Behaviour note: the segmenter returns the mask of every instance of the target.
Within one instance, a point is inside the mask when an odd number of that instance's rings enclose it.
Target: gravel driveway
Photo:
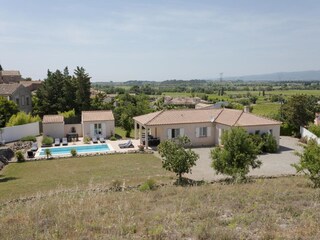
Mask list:
[[[262,161],[262,165],[259,169],[255,169],[250,172],[249,175],[254,176],[276,176],[296,173],[295,169],[290,165],[299,161],[299,157],[293,154],[295,150],[296,151],[302,151],[302,147],[298,145],[298,139],[290,137],[284,137],[284,136],[280,138],[280,149],[279,153],[272,154],[268,154],[260,155],[258,158]],[[220,179],[224,177],[223,175],[217,175],[211,167],[210,150],[213,148],[195,148],[194,151],[199,154],[200,157],[198,161],[196,166],[192,170],[192,174],[187,174],[184,176],[195,180],[201,180],[210,181]]]

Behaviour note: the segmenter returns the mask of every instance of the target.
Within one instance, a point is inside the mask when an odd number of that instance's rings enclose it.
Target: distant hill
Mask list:
[[[303,81],[320,80],[320,70],[315,70],[313,71],[307,71],[287,72],[282,72],[266,74],[252,75],[239,76],[231,77],[225,77],[224,80],[233,80],[254,81],[296,81],[300,80]]]

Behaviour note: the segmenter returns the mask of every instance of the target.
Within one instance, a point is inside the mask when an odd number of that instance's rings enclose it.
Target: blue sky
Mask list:
[[[74,0],[36,1],[0,0],[0,62],[5,69],[18,69],[24,77],[30,77],[34,79],[45,78],[47,70],[63,69],[67,65],[71,71],[77,66],[83,66],[92,77],[92,81],[124,81],[134,79],[154,80],[218,78],[221,71],[226,76],[234,76],[285,71],[318,70],[320,61],[320,1],[312,0],[267,0],[222,0],[218,1],[194,0],[148,0],[88,1]]]

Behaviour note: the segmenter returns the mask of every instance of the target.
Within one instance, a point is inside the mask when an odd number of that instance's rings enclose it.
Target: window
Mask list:
[[[19,107],[19,98],[16,98],[16,103]]]
[[[271,129],[269,129],[268,133],[272,135],[273,135],[273,130]]]
[[[207,127],[200,127],[199,130],[199,137],[207,137]]]
[[[103,132],[102,131],[101,123],[98,123],[94,124],[94,133],[95,135],[99,135]]]
[[[260,135],[260,130],[256,130],[255,133],[256,135]]]
[[[29,97],[26,97],[26,105],[29,105]]]
[[[172,138],[176,138],[180,136],[180,129],[179,128],[177,129],[171,129],[171,136]]]

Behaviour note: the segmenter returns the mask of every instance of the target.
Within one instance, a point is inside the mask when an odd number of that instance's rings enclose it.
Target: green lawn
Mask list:
[[[158,181],[168,181],[170,176],[174,176],[162,169],[161,161],[151,154],[118,154],[116,155],[108,155],[87,157],[59,159],[26,162],[22,163],[12,163],[5,167],[0,173],[0,201],[20,197],[18,196],[34,195],[39,192],[47,192],[51,190],[55,190],[61,188],[86,187],[90,184],[103,184],[110,185],[113,180],[125,180],[126,184],[136,184],[143,183],[149,176]]]
[[[116,135],[122,137],[120,138],[125,139],[127,138],[126,136],[126,132],[123,128],[119,127],[116,127],[115,129],[115,133]],[[130,138],[134,138],[134,129],[132,129],[130,133]]]

